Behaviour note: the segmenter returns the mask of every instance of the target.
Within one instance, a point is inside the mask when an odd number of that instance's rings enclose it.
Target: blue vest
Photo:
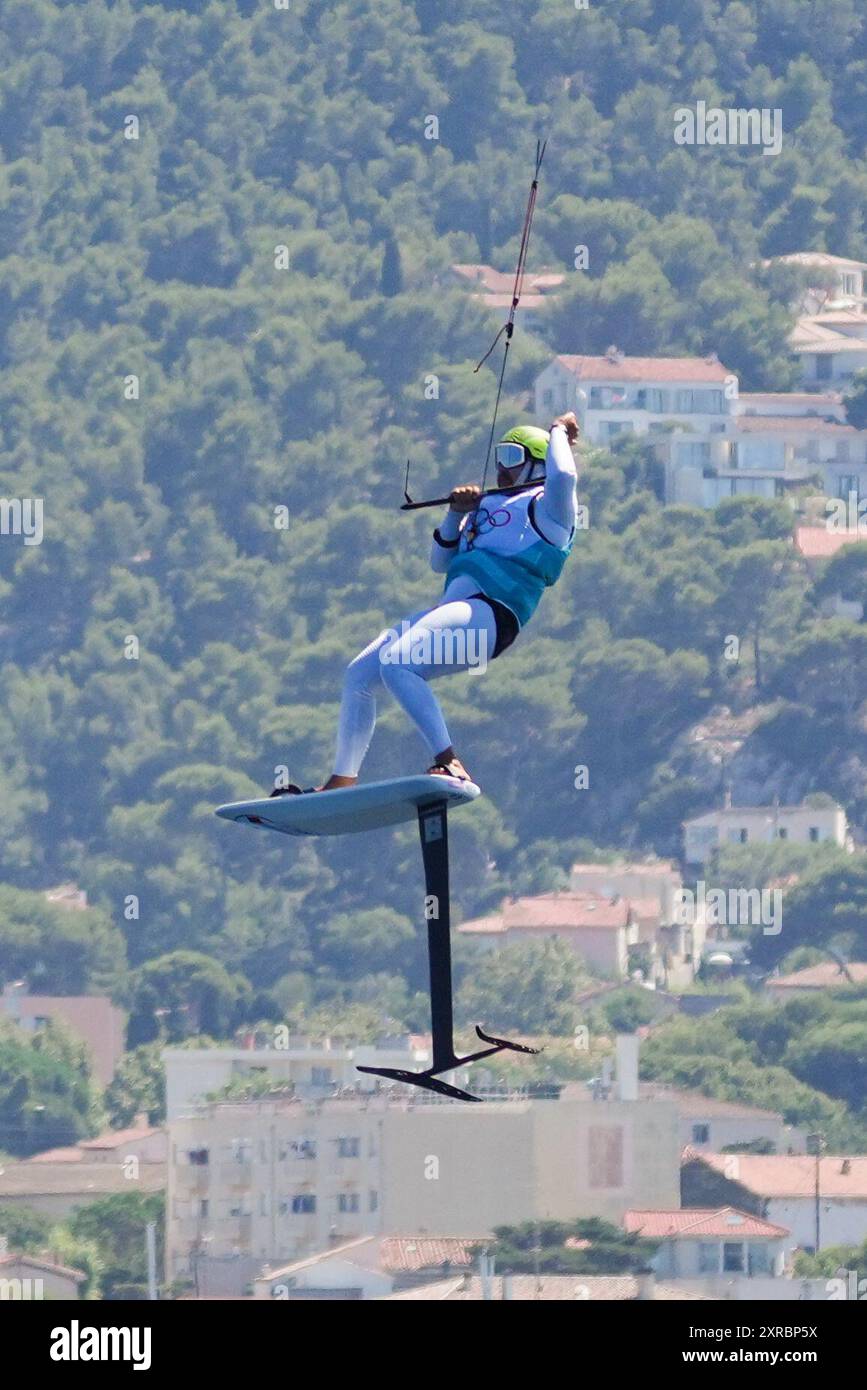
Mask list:
[[[574,533],[562,548],[547,540],[535,528],[533,521],[533,504],[542,489],[498,500],[495,496],[485,500],[478,516],[509,517],[503,525],[482,526],[470,549],[464,536],[449,566],[445,586],[460,575],[468,575],[486,596],[502,603],[514,613],[520,626],[524,626],[534,612],[545,590],[557,581],[572,547]]]

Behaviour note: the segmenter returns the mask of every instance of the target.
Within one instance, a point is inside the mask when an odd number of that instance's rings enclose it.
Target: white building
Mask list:
[[[730,496],[753,495],[774,498],[814,477],[834,496],[847,496],[851,488],[867,487],[867,433],[847,425],[840,395],[832,393],[739,393],[737,378],[715,358],[631,358],[613,348],[602,357],[558,355],[539,375],[535,384],[535,416],[542,424],[568,408],[576,410],[587,442],[605,447],[626,434],[649,438],[664,469],[664,499],[670,503],[709,507]]]
[[[162,1053],[166,1079],[166,1100],[168,1121],[190,1111],[196,1104],[221,1091],[232,1082],[265,1078],[276,1087],[292,1088],[300,1096],[314,1099],[328,1096],[343,1088],[372,1093],[377,1087],[377,1078],[358,1072],[358,1066],[421,1069],[430,1063],[430,1044],[428,1039],[406,1035],[378,1046],[365,1044],[346,1046],[326,1039],[316,1042],[301,1038],[289,1038],[287,1047],[250,1048],[224,1047],[200,1049],[166,1048]]]
[[[849,310],[864,314],[867,309],[864,287],[864,278],[867,271],[867,263],[818,251],[790,253],[773,259],[804,269],[815,274],[815,285],[806,291],[800,304],[805,313],[814,314],[824,311]]]
[[[557,356],[535,379],[535,412],[540,421],[548,421],[567,410],[574,410],[581,421],[582,434],[593,444],[606,446],[622,435],[658,435],[661,442],[671,443],[672,465],[708,466],[717,459],[716,443],[727,434],[734,416],[738,379],[715,357],[629,357],[613,346],[603,357]],[[665,439],[673,430],[678,437],[672,442]]]
[[[717,848],[726,844],[769,844],[780,841],[802,844],[833,842],[842,847],[852,848],[845,810],[833,801],[830,805],[814,806],[803,804],[796,806],[725,806],[684,822],[684,858],[691,865],[705,865]]]
[[[627,1231],[659,1242],[658,1250],[650,1265],[657,1276],[668,1279],[729,1274],[750,1277],[781,1277],[784,1271],[786,1242],[790,1235],[790,1230],[729,1206],[714,1209],[688,1209],[645,1211],[629,1210],[624,1216],[624,1226]]]
[[[844,309],[806,316],[799,319],[790,338],[790,346],[800,362],[802,384],[808,389],[823,391],[837,387],[846,388],[856,373],[867,368],[867,314]]]
[[[812,1156],[688,1153],[684,1160],[703,1164],[731,1185],[732,1203],[743,1206],[743,1194],[749,1194],[758,1204],[762,1218],[792,1232],[786,1243],[787,1251],[815,1250],[817,1221],[820,1249],[841,1245],[859,1246],[867,1237],[867,1156],[823,1156],[818,1160]]]
[[[334,1099],[320,1102],[270,1101],[209,1105],[171,1121],[166,1243],[167,1279],[188,1277],[201,1286],[239,1292],[259,1276],[265,1264],[277,1268],[362,1236],[388,1232],[404,1235],[483,1237],[499,1224],[595,1215],[617,1222],[628,1207],[675,1206],[679,1199],[680,1144],[677,1108],[672,1101],[637,1098],[637,1050],[628,1038],[620,1050],[620,1077],[608,1100],[498,1100],[472,1106],[415,1093],[404,1098]]]

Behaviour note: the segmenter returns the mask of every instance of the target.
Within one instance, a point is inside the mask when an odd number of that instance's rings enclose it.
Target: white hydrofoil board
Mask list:
[[[475,784],[444,776],[420,774],[413,776],[370,783],[329,791],[229,803],[216,808],[216,815],[229,820],[255,825],[296,836],[338,835],[374,829],[415,819],[420,808],[444,801],[451,808],[473,801],[480,795],[480,788]]]

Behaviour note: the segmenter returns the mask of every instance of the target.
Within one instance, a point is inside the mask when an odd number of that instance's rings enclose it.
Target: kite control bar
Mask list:
[[[408,459],[407,464],[404,494],[405,500],[400,509],[406,511],[428,508],[446,505],[450,502],[450,496],[448,496],[420,501],[414,501],[408,491],[410,462]],[[487,489],[480,492],[480,499],[484,497],[510,495],[526,491],[537,484],[531,483],[526,483],[502,488]]]

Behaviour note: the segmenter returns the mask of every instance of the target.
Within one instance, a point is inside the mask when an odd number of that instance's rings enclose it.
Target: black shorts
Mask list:
[[[495,659],[513,644],[520,631],[520,627],[516,615],[505,605],[480,592],[469,597],[480,599],[489,605],[494,614],[496,626],[496,638],[494,650],[491,659]]]

